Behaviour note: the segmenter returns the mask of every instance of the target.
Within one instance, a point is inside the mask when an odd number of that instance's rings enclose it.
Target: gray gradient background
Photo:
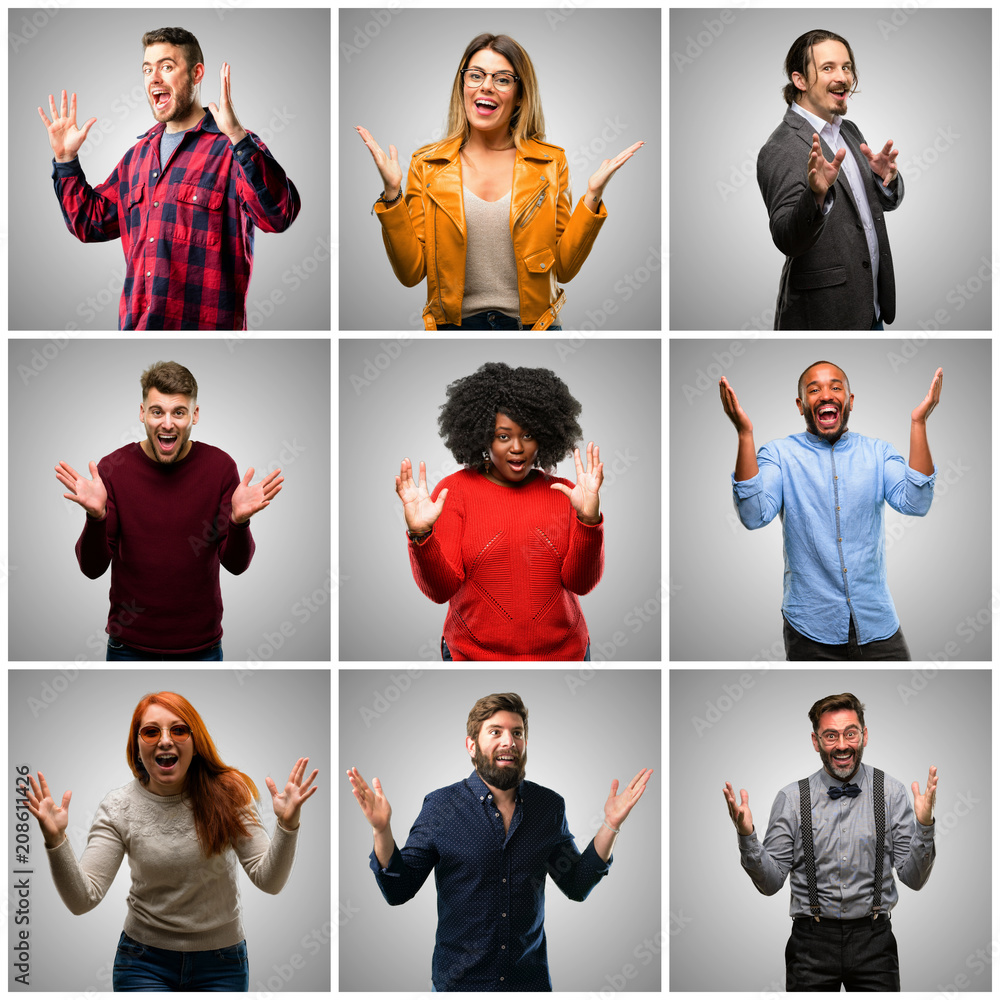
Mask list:
[[[89,478],[88,463],[146,435],[139,418],[141,372],[156,360],[176,360],[191,370],[199,384],[200,418],[190,438],[219,447],[235,460],[241,477],[252,464],[255,483],[279,464],[286,482],[276,501],[253,518],[252,531],[257,548],[248,571],[238,576],[219,570],[224,604],[223,654],[230,660],[330,660],[330,519],[329,342],[325,340],[265,341],[252,339],[195,341],[65,340],[53,359],[26,384],[17,369],[55,350],[55,341],[12,340],[9,344],[9,463],[18,470],[18,490],[10,492],[10,660],[105,660],[110,569],[95,582],[82,575],[73,550],[84,524],[84,515],[55,478],[54,465],[62,459]],[[317,593],[313,612],[299,602]],[[281,625],[290,625],[294,633],[282,638]],[[276,633],[282,644],[267,637]]]
[[[685,918],[671,927],[670,990],[731,991],[773,995],[784,990],[784,948],[791,930],[789,882],[771,897],[760,895],[741,866],[737,838],[722,793],[725,782],[747,790],[758,838],[762,841],[773,801],[780,788],[814,772],[822,765],[810,741],[809,707],[827,694],[851,691],[863,702],[870,740],[863,760],[901,781],[908,790],[915,779],[924,791],[930,764],[938,766],[939,780],[935,813],[936,860],[930,878],[918,894],[898,881],[899,902],[892,915],[897,942],[903,991],[955,990],[956,975],[967,975],[969,992],[991,991],[991,965],[975,974],[976,950],[991,954],[991,776],[990,772],[991,680],[990,671],[835,670],[670,671],[671,828],[669,911]],[[694,726],[693,718],[706,719],[708,702],[722,718],[708,729]],[[734,705],[730,693],[741,691],[741,678],[750,682]],[[725,961],[719,962],[720,942],[725,942]]]
[[[124,753],[134,706],[149,692],[173,690],[187,698],[202,717],[224,761],[250,775],[259,789],[265,828],[273,836],[275,820],[265,775],[282,787],[297,757],[305,754],[319,771],[317,792],[304,807],[293,872],[279,895],[261,893],[241,871],[239,881],[250,966],[250,989],[329,990],[330,982],[331,901],[330,896],[330,678],[328,670],[213,670],[201,667],[164,670],[11,670],[8,676],[9,750],[12,782],[15,766],[26,765],[45,774],[55,799],[71,789],[69,840],[79,858],[99,804],[109,792],[133,780]],[[30,817],[33,874],[31,878],[31,991],[110,991],[113,956],[127,911],[126,899],[131,882],[127,857],[102,903],[85,915],[73,916],[56,893],[36,819]],[[303,967],[282,987],[273,966],[292,967],[293,955],[300,955]],[[13,843],[14,814],[9,810],[8,828]],[[24,987],[9,980],[10,989],[24,993]],[[11,945],[16,929],[12,921],[8,929]]]
[[[394,276],[383,245],[380,223],[369,214],[382,187],[381,176],[353,126],[364,125],[387,153],[390,144],[397,146],[405,184],[413,151],[444,136],[451,87],[458,61],[469,42],[483,31],[509,34],[526,49],[534,65],[542,97],[547,141],[566,149],[575,206],[596,167],[640,139],[647,143],[610,181],[606,194],[607,219],[581,272],[566,285],[567,303],[559,317],[565,329],[649,330],[661,328],[662,238],[660,227],[662,145],[661,124],[661,12],[657,9],[608,10],[553,6],[550,10],[499,9],[381,10],[392,19],[380,28],[367,8],[340,10],[340,233],[342,246],[351,248],[340,256],[340,326],[344,329],[421,329],[427,281],[407,289]],[[637,291],[618,284],[628,274],[643,282]],[[617,311],[602,317],[605,300],[610,300]],[[653,255],[655,271],[639,271]],[[618,122],[619,135],[609,128],[608,122]]]
[[[67,231],[52,185],[51,148],[36,109],[41,105],[48,115],[48,94],[58,101],[61,88],[78,94],[78,124],[98,116],[79,158],[91,185],[103,183],[129,148],[155,123],[143,89],[141,37],[147,30],[180,23],[198,37],[207,63],[201,90],[202,106],[219,102],[219,71],[223,61],[230,62],[232,100],[243,127],[259,135],[298,189],[303,208],[290,230],[276,235],[256,231],[253,274],[248,293],[248,321],[250,330],[313,330],[330,328],[331,202],[325,124],[330,118],[330,15],[328,9],[248,10],[223,3],[193,11],[170,8],[96,10],[46,9],[44,26],[24,46],[9,46],[10,189],[19,193],[10,203],[10,243],[19,249],[9,260],[9,328],[26,330],[49,329],[116,330],[125,263],[120,239],[101,244],[82,244]],[[9,31],[23,36],[22,20],[31,13],[17,8],[8,13]],[[255,303],[267,301],[275,291],[283,296],[268,317]],[[86,304],[90,297],[105,305],[98,313]],[[46,293],[38,279],[43,267],[48,278]],[[298,265],[308,277],[303,281],[291,270]]]
[[[660,538],[661,513],[660,340],[490,341],[438,340],[386,341],[344,340],[340,342],[340,429],[342,454],[351,456],[353,478],[340,484],[340,657],[344,660],[440,660],[440,639],[448,605],[435,605],[417,589],[410,567],[402,508],[393,486],[402,457],[409,457],[416,471],[421,460],[426,462],[428,489],[460,468],[438,435],[437,419],[450,382],[470,374],[488,361],[504,361],[512,366],[543,367],[555,371],[582,405],[583,461],[588,440],[600,445],[605,478],[601,493],[606,523],[604,577],[594,590],[580,599],[592,640],[592,660],[659,660],[661,591]],[[576,482],[573,456],[558,465],[555,474]],[[649,603],[648,621],[630,617],[633,608]],[[360,387],[352,378],[369,378],[373,371],[379,377]],[[399,355],[380,371],[388,356],[384,344]]]
[[[991,343],[987,340],[932,340],[920,346],[898,340],[783,340],[751,338],[738,342],[746,351],[724,370],[712,353],[725,357],[735,341],[671,341],[671,660],[784,659],[780,614],[783,573],[782,535],[779,517],[763,528],[748,532],[739,521],[732,503],[730,476],[736,464],[737,434],[721,405],[717,379],[725,373],[754,425],[755,446],[806,430],[795,403],[797,377],[806,366],[824,358],[844,368],[856,399],[848,427],[860,434],[889,441],[906,461],[909,450],[909,414],[925,396],[938,365],[945,369],[941,401],[928,421],[928,441],[938,472],[933,504],[925,518],[904,517],[885,505],[888,585],[913,659],[942,658],[948,641],[958,644],[957,660],[989,660],[996,595],[991,589]],[[963,621],[980,613],[990,617],[970,638]],[[902,359],[904,351],[912,357],[894,372],[890,354]],[[684,386],[700,394],[688,401]]]
[[[991,320],[992,280],[959,308],[947,297],[984,267],[988,279],[991,271],[990,11],[893,7],[866,9],[735,10],[735,18],[690,65],[676,66],[675,54],[685,54],[689,38],[707,32],[703,20],[718,19],[719,9],[675,9],[670,12],[671,232],[671,329],[771,329],[783,257],[770,238],[767,212],[756,182],[756,155],[787,110],[782,95],[784,58],[795,37],[815,27],[840,33],[850,41],[861,73],[859,91],[849,103],[849,118],[858,125],[874,149],[893,138],[906,188],[903,206],[886,217],[895,266],[897,311],[893,329],[989,330]],[[959,137],[931,164],[916,163],[940,136],[939,129]],[[718,184],[737,188],[724,196]],[[919,78],[919,98],[910,88]]]
[[[624,785],[645,765],[656,770],[618,838],[610,873],[582,904],[567,899],[549,879],[546,890],[546,931],[550,972],[555,990],[608,990],[608,980],[630,963],[639,971],[626,987],[629,992],[660,990],[660,955],[644,964],[634,953],[646,939],[662,950],[660,894],[661,850],[661,687],[659,670],[438,670],[429,671],[340,671],[340,906],[349,901],[351,916],[339,928],[340,990],[429,991],[432,954],[437,923],[436,890],[432,874],[415,897],[402,906],[388,907],[369,868],[372,831],[352,796],[345,770],[355,765],[369,783],[377,775],[393,810],[392,833],[402,846],[428,792],[464,779],[473,771],[464,745],[467,716],[476,700],[491,692],[516,690],[529,710],[527,778],[557,791],[566,801],[567,823],[582,851],[598,830],[612,778]]]

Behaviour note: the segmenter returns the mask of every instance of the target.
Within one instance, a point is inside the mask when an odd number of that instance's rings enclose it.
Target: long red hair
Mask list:
[[[138,733],[144,714],[150,705],[158,704],[171,711],[191,729],[195,753],[186,776],[185,791],[191,802],[198,838],[207,857],[222,853],[229,846],[250,835],[246,821],[247,809],[259,796],[257,788],[249,776],[224,763],[200,715],[182,695],[166,691],[146,695],[136,707],[131,721],[126,753],[130,770],[143,785],[148,785],[150,777],[141,760],[138,747]]]

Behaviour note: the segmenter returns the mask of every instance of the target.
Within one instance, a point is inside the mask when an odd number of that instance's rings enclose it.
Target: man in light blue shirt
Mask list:
[[[737,829],[742,866],[762,895],[774,895],[790,876],[792,932],[786,951],[786,991],[855,991],[900,991],[898,954],[889,916],[899,900],[892,869],[909,889],[920,890],[929,877],[935,857],[933,810],[936,796],[937,768],[930,765],[925,792],[912,782],[913,806],[901,781],[861,761],[869,738],[864,722],[864,706],[850,691],[818,700],[809,711],[813,747],[825,765],[809,777],[783,787],[774,801],[763,844],[757,838],[746,789],[740,789],[740,802],[728,781],[723,790],[731,819]]]
[[[807,430],[755,449],[752,424],[725,377],[720,380],[721,404],[738,431],[738,455],[732,482],[734,504],[743,525],[749,529],[761,528],[780,513],[783,528],[784,580],[782,608],[786,656],[788,660],[911,659],[886,581],[884,502],[905,515],[924,516],[930,509],[936,472],[927,442],[926,421],[940,399],[944,371],[939,368],[923,401],[911,412],[909,464],[889,443],[850,432],[847,425],[854,398],[845,372],[828,361],[820,361],[807,368],[799,378],[796,403]]]

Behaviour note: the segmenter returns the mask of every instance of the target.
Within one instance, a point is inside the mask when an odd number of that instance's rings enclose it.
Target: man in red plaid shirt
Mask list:
[[[266,232],[283,232],[295,220],[301,206],[298,192],[260,139],[242,128],[230,99],[230,65],[222,63],[220,105],[200,106],[200,86],[205,73],[202,51],[194,35],[182,28],[164,28],[144,34],[143,77],[155,124],[126,154],[108,179],[95,189],[87,183],[76,155],[97,118],[89,118],[81,130],[76,124],[77,98],[74,92],[68,108],[65,89],[58,112],[52,95],[48,95],[52,120],[39,108],[54,155],[53,183],[69,230],[82,242],[100,242],[121,237],[128,269],[119,309],[119,329],[247,329],[246,301],[253,260],[254,226]]]

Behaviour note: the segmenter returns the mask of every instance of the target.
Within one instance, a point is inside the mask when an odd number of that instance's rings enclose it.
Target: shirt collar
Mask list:
[[[804,431],[803,435],[809,443],[817,447],[832,447],[826,438],[816,435],[809,431]],[[854,440],[848,427],[835,444],[849,443]]]
[[[209,108],[204,107],[205,115],[190,131],[197,131],[202,128],[205,131],[217,134],[222,134]],[[150,138],[162,134],[165,130],[165,123],[159,122],[144,133],[136,137],[139,138]]]
[[[835,787],[842,787],[847,784],[855,784],[864,791],[867,785],[867,778],[868,766],[862,762],[854,776],[848,782],[832,777],[825,767],[821,767],[812,777],[817,777],[824,788]]]
[[[479,775],[477,771],[474,770],[467,780],[467,784],[480,801],[491,801],[493,797],[493,793]],[[524,782],[522,781],[518,786],[516,796],[517,800],[522,798]]]
[[[791,109],[795,112],[805,118],[813,126],[818,135],[823,133],[824,128],[832,127],[835,132],[839,132],[839,128],[843,119],[842,116],[835,115],[832,123],[830,123],[802,107],[798,102],[792,102]]]

